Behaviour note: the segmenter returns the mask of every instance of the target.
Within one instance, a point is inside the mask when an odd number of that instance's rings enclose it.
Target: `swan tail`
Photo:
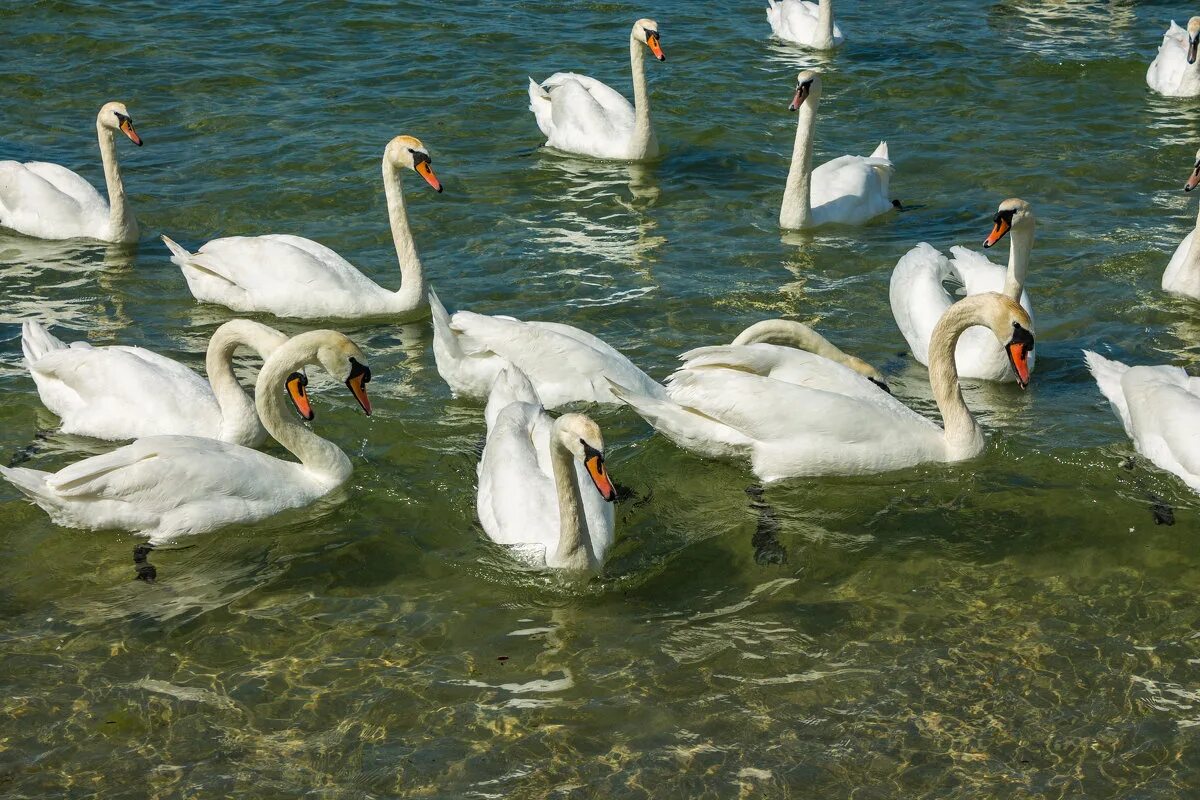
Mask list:
[[[30,499],[41,505],[40,501],[49,500],[52,496],[46,480],[50,473],[22,467],[6,467],[0,466],[0,475]]]
[[[527,403],[539,406],[542,405],[534,387],[523,371],[510,363],[498,375],[490,390],[485,411],[486,428],[490,431],[501,411],[513,403]]]
[[[22,324],[22,350],[27,363],[31,365],[50,353],[55,351],[67,349],[68,345],[51,334],[40,322],[28,320]]]
[[[1101,392],[1108,400],[1120,419],[1128,434],[1132,437],[1132,424],[1122,384],[1122,378],[1130,370],[1129,366],[1107,358],[1093,351],[1083,350],[1085,361]]]
[[[534,79],[529,78],[528,92],[530,100],[529,110],[535,115],[535,119],[540,130],[549,139],[552,126],[552,106],[549,92],[541,86]]]
[[[172,254],[172,261],[183,268],[192,258],[192,254],[166,235],[161,235],[161,239]]]
[[[890,161],[889,149],[886,141],[881,141],[875,150],[871,155],[872,158],[880,158]]]
[[[465,353],[459,345],[457,336],[452,329],[450,315],[434,291],[430,289],[428,293],[428,298],[431,314],[434,339],[434,347],[435,355],[439,355],[439,350],[452,360],[458,360],[466,357]]]
[[[656,430],[681,447],[707,457],[722,458],[737,454],[748,454],[753,445],[753,438],[709,416],[665,398],[657,398],[642,394],[609,380],[610,389],[615,396],[630,407]]]

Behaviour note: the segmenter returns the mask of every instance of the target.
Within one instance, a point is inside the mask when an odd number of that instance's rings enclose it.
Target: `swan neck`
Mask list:
[[[1002,294],[1019,303],[1023,291],[1034,238],[1033,224],[1013,230],[1010,235],[1009,262]]]
[[[653,154],[653,131],[651,126],[649,94],[645,72],[645,47],[631,33],[630,44],[631,67],[634,97],[635,124],[631,144],[631,155],[633,160],[643,159]]]
[[[113,130],[103,125],[98,118],[96,125],[99,146],[101,153],[110,210],[110,236],[113,240],[124,241],[134,238],[137,228],[136,222],[128,205],[122,177],[120,170]]]
[[[787,229],[799,229],[809,224],[811,216],[811,175],[813,152],[813,139],[816,115],[816,99],[810,97],[801,106],[798,112],[797,128],[791,163],[787,179],[780,217],[780,227]]]
[[[982,431],[966,404],[962,395],[955,359],[956,345],[962,333],[972,326],[987,324],[977,311],[978,304],[970,296],[951,306],[943,315],[933,330],[929,352],[929,377],[936,403],[943,419],[944,437],[949,460],[972,457],[982,451],[984,445]]]
[[[267,432],[298,459],[312,477],[332,487],[345,482],[352,474],[352,466],[348,458],[336,445],[318,436],[297,420],[295,412],[285,406],[285,382],[288,376],[315,360],[317,348],[310,337],[297,337],[280,346],[267,360],[259,374],[255,389],[255,403],[258,414]]]
[[[834,18],[832,4],[832,0],[820,0],[818,11],[818,24],[817,28],[820,38],[818,44],[821,49],[829,49],[833,47],[834,41]]]
[[[401,285],[396,293],[398,304],[405,307],[420,305],[427,291],[423,269],[409,223],[400,175],[400,169],[393,165],[385,154],[382,168],[390,225],[401,274]]]
[[[210,340],[206,355],[206,373],[219,406],[222,418],[220,436],[221,441],[240,443],[261,441],[264,433],[254,401],[237,380],[232,363],[233,356],[240,346],[250,347],[264,360],[281,344],[287,340],[285,336],[263,325],[247,320],[233,320],[219,327]]]
[[[558,544],[553,558],[555,567],[580,570],[587,570],[590,566],[590,538],[585,535],[586,525],[581,495],[574,463],[574,455],[561,443],[557,421],[551,432],[551,461],[558,499],[560,532]]]

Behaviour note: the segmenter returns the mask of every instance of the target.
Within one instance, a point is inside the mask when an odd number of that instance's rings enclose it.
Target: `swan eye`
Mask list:
[[[1018,323],[1014,321],[1012,324],[1013,328],[1013,333],[1009,343],[1011,345],[1021,345],[1023,353],[1027,353],[1034,348],[1035,342],[1033,334]]]
[[[992,221],[996,224],[1003,222],[1007,223],[1011,228],[1012,221],[1016,210],[1006,210],[998,212],[994,217]],[[1014,323],[1015,326],[1018,323]]]
[[[357,378],[361,376],[363,384],[369,383],[371,379],[371,371],[369,367],[360,363],[354,358],[350,356],[351,371],[349,376],[349,380]]]

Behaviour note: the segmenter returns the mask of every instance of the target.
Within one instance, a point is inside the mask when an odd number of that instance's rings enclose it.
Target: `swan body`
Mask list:
[[[1197,225],[1183,240],[1174,253],[1163,275],[1162,284],[1163,290],[1173,294],[1200,300],[1200,240],[1196,235],[1196,230],[1200,228],[1200,214],[1198,214]],[[1185,184],[1184,191],[1190,192],[1200,185],[1200,150],[1196,155],[1196,162],[1192,172]]]
[[[996,265],[982,255],[962,247],[952,247],[950,259],[925,242],[921,243],[900,259],[891,275],[889,296],[893,314],[914,358],[921,364],[928,365],[932,333],[941,317],[956,301],[942,283],[948,280],[961,285],[966,296],[998,291],[1018,301],[1032,318],[1031,302],[1023,286],[1034,234],[1034,217],[1028,204],[1014,199],[1001,204],[994,230],[1012,231],[1008,269]],[[968,329],[959,339],[955,352],[959,377],[1010,383],[1016,378],[1005,351],[985,327]],[[994,240],[989,236],[987,247],[994,245],[1003,232]],[[1034,359],[1031,353],[1029,368],[1033,369]]]
[[[1160,468],[1178,476],[1195,492],[1200,493],[1200,378],[1190,377],[1183,369],[1170,366],[1129,366],[1085,350],[1085,360],[1102,393],[1109,401],[1138,452]]]
[[[296,371],[308,364],[319,364],[348,385],[367,414],[370,409],[364,384],[371,378],[361,351],[346,337],[331,331],[315,331],[299,335],[277,348],[266,361],[256,383],[256,407],[267,432],[299,459],[299,463],[281,460],[258,451],[209,438],[170,435],[146,437],[105,454],[88,458],[52,473],[25,468],[0,468],[0,474],[49,514],[56,525],[93,530],[119,529],[133,531],[159,543],[184,535],[207,532],[233,524],[254,523],[284,510],[305,507],[348,480],[353,468],[343,452],[284,413],[284,386],[303,416],[312,419],[303,376]]]
[[[1146,80],[1149,87],[1160,94],[1171,97],[1191,97],[1200,95],[1200,62],[1197,58],[1197,47],[1200,42],[1200,17],[1191,17],[1186,28],[1179,27],[1173,20],[1165,33],[1157,55],[1147,71]]]
[[[530,381],[545,408],[554,409],[575,402],[620,404],[608,385],[608,379],[653,396],[663,395],[663,388],[629,361],[625,356],[595,336],[565,324],[535,321],[523,321],[503,316],[488,316],[460,310],[451,317],[432,291],[429,297],[434,333],[433,349],[439,373],[458,397],[487,398],[500,372],[510,364],[516,366]]]
[[[111,101],[102,107],[96,118],[96,126],[109,198],[107,202],[92,185],[72,170],[53,163],[0,161],[0,226],[37,238],[54,240],[88,238],[112,242],[133,242],[138,240],[138,225],[128,205],[118,162],[114,135],[119,130],[139,147],[143,142],[135,130],[125,104]]]
[[[547,139],[546,145],[564,152],[603,159],[637,161],[656,157],[660,151],[650,120],[649,94],[644,71],[644,47],[648,47],[659,61],[665,61],[657,22],[642,18],[635,23],[630,36],[630,47],[634,94],[634,104],[604,83],[589,77],[568,72],[555,74],[539,84],[530,77],[528,89],[531,110],[540,129]]]
[[[843,32],[833,21],[832,0],[823,0],[819,3],[802,0],[768,0],[767,18],[775,36],[781,40],[819,50],[830,50],[841,46],[844,42]]]
[[[889,195],[893,167],[886,142],[881,142],[870,157],[846,155],[833,159],[813,169],[813,138],[817,111],[821,94],[821,78],[816,72],[807,70],[798,75],[796,93],[789,109],[799,111],[796,137],[780,214],[780,227],[787,229],[799,229],[835,223],[857,225],[890,211],[895,207]]]
[[[93,347],[82,341],[66,345],[33,320],[22,325],[22,347],[27,365],[44,405],[62,419],[63,432],[111,440],[133,439],[156,435],[182,435],[212,438],[248,447],[260,446],[266,436],[252,402],[234,376],[231,359],[239,344],[252,348],[264,359],[288,338],[268,326],[248,320],[233,320],[220,326],[211,339],[206,359],[209,382],[178,362],[141,347],[119,346]]]
[[[555,419],[545,412],[530,381],[514,366],[506,366],[496,380],[486,407],[487,439],[478,468],[477,513],[489,538],[512,549],[515,555],[533,566],[556,569],[599,570],[614,539],[615,520],[612,502],[617,495],[603,464],[603,439],[597,424],[581,414],[568,414]]]
[[[384,317],[403,322],[428,316],[424,273],[409,226],[400,179],[400,170],[407,168],[418,172],[438,193],[443,189],[432,171],[429,154],[418,139],[402,135],[389,142],[383,158],[383,175],[392,232],[402,277],[400,290],[394,292],[378,285],[334,251],[309,239],[288,235],[220,238],[208,242],[192,254],[164,235],[163,239],[197,300],[226,306],[239,313],[266,312],[282,317],[310,319],[350,319]]]
[[[661,433],[683,447],[706,457],[749,460],[758,479],[769,482],[792,477],[834,474],[867,474],[903,468],[926,462],[951,462],[976,457],[984,448],[983,433],[963,401],[952,357],[957,340],[971,325],[986,324],[1012,355],[1016,368],[1027,378],[1026,359],[1033,346],[1027,314],[1017,304],[1000,294],[980,294],[963,299],[944,314],[936,329],[929,375],[945,428],[919,415],[852,369],[832,362],[822,366],[823,373],[808,386],[746,371],[736,362],[724,368],[714,360],[702,369],[686,366],[669,378],[668,398],[658,399],[617,388],[616,393]]]

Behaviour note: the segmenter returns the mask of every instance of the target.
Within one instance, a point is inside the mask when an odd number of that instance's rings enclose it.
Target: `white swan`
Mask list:
[[[807,70],[798,74],[796,94],[788,110],[799,111],[794,147],[779,219],[781,228],[798,229],[832,223],[861,224],[892,209],[896,206],[889,197],[890,180],[893,167],[886,142],[881,142],[870,157],[845,155],[831,160],[813,170],[813,137],[822,84],[819,73]]]
[[[387,317],[395,321],[410,321],[428,316],[424,273],[408,221],[399,170],[414,169],[439,193],[443,188],[432,171],[429,153],[419,140],[409,136],[397,136],[385,148],[382,171],[392,233],[401,273],[401,286],[397,292],[383,288],[329,248],[308,239],[289,235],[221,238],[207,242],[193,255],[164,235],[163,239],[173,255],[171,260],[181,268],[193,296],[199,301],[220,304],[239,312],[266,312],[282,317],[313,319],[348,319]]]
[[[1200,300],[1200,238],[1196,234],[1200,227],[1200,213],[1198,213],[1197,224],[1187,235],[1176,249],[1162,277],[1162,287],[1165,292]],[[1184,186],[1184,192],[1190,192],[1200,184],[1200,151],[1197,151],[1195,167]]]
[[[656,399],[617,387],[615,391],[655,428],[682,447],[707,457],[749,459],[758,479],[768,482],[799,476],[876,473],[931,462],[951,462],[975,457],[984,449],[983,433],[964,402],[954,365],[954,348],[959,335],[973,325],[987,325],[1009,354],[1024,386],[1028,376],[1026,362],[1034,344],[1026,311],[1003,295],[991,293],[967,297],[945,312],[934,333],[929,379],[944,423],[944,430],[847,368],[841,381],[857,381],[857,391],[844,391],[825,378],[817,389],[745,372],[737,363],[726,369],[712,363],[705,369],[682,369],[669,378],[669,400]]]
[[[948,281],[960,285],[967,296],[988,292],[999,292],[1020,303],[1032,319],[1032,308],[1024,283],[1034,238],[1035,220],[1031,206],[1020,199],[1009,199],[1000,204],[991,233],[983,244],[989,249],[1011,230],[1008,269],[993,263],[982,255],[962,247],[951,247],[951,260],[925,242],[921,243],[900,259],[891,276],[889,295],[893,315],[915,359],[928,366],[930,341],[937,322],[956,300],[943,284]],[[958,376],[999,382],[1011,382],[1016,378],[1004,351],[984,327],[966,331],[959,340],[956,352]],[[1031,372],[1035,361],[1031,354],[1028,365]]]
[[[1197,58],[1197,50],[1200,45],[1200,15],[1189,19],[1186,30],[1172,21],[1164,36],[1157,55],[1147,71],[1146,80],[1149,87],[1162,95],[1173,97],[1190,97],[1200,95],[1200,65]]]
[[[659,61],[665,61],[658,25],[654,20],[640,19],[634,24],[630,37],[631,64],[635,104],[605,84],[593,78],[573,73],[556,73],[539,85],[530,77],[528,90],[530,106],[539,127],[547,139],[546,145],[564,152],[604,159],[636,161],[654,158],[660,152],[650,119],[649,94],[646,83],[643,46],[648,47]]]
[[[317,436],[289,414],[285,415],[284,398],[289,395],[306,420],[314,416],[305,391],[306,377],[298,371],[308,364],[318,364],[347,384],[366,413],[371,413],[365,385],[371,378],[361,350],[343,335],[332,331],[314,331],[298,335],[276,349],[263,366],[256,383],[256,409],[269,434],[299,459],[299,463],[277,459],[254,450],[212,439],[188,436],[155,436],[143,438],[108,453],[85,459],[53,473],[30,469],[0,467],[0,474],[49,514],[56,525],[95,530],[121,529],[148,536],[153,544],[184,535],[211,531],[232,524],[257,522],[287,509],[305,507],[345,482],[353,472],[349,458],[334,444]]]
[[[606,379],[654,396],[663,396],[664,389],[616,350],[591,334],[565,324],[535,321],[522,321],[506,316],[488,316],[460,310],[451,318],[434,293],[430,291],[429,302],[432,314],[434,336],[433,349],[438,371],[457,397],[486,398],[502,369],[512,363],[528,377],[544,407],[552,410],[574,402],[619,404]]]
[[[574,570],[599,569],[614,539],[614,515],[612,503],[617,495],[604,466],[604,440],[597,424],[583,414],[567,414],[555,419],[543,409],[530,382],[516,367],[508,366],[498,375],[486,408],[487,438],[478,470],[477,512],[485,532],[493,541],[511,547],[516,555],[534,566]]]
[[[90,238],[112,242],[133,242],[138,240],[138,225],[128,205],[118,161],[114,135],[119,130],[139,147],[143,142],[135,130],[126,106],[119,102],[108,102],[100,110],[95,120],[109,200],[105,201],[91,184],[66,167],[46,162],[0,161],[0,226],[37,238],[58,240],[76,238]]]
[[[781,40],[820,50],[830,50],[841,46],[845,41],[840,27],[835,24],[833,17],[832,0],[823,0],[819,3],[802,0],[767,0],[769,5],[766,14],[774,35]]]
[[[746,373],[817,389],[825,389],[843,394],[872,394],[880,389],[890,393],[890,389],[881,373],[863,360],[845,353],[807,325],[792,320],[772,319],[756,323],[747,328],[730,344],[697,348],[679,356],[684,363],[680,370],[737,369]]]
[[[269,326],[247,320],[232,320],[217,328],[210,341],[206,357],[207,381],[179,362],[140,347],[122,346],[93,347],[83,341],[68,345],[53,336],[37,321],[26,321],[22,327],[22,350],[44,406],[61,418],[63,432],[112,440],[125,440],[157,435],[183,435],[205,437],[250,447],[260,446],[265,437],[252,400],[243,390],[233,372],[232,357],[238,346],[248,346],[264,359],[288,338]]]
[[[1085,360],[1101,391],[1111,404],[1138,452],[1160,468],[1178,476],[1195,492],[1200,493],[1200,378],[1190,377],[1181,368],[1169,366],[1128,366],[1085,349]]]

